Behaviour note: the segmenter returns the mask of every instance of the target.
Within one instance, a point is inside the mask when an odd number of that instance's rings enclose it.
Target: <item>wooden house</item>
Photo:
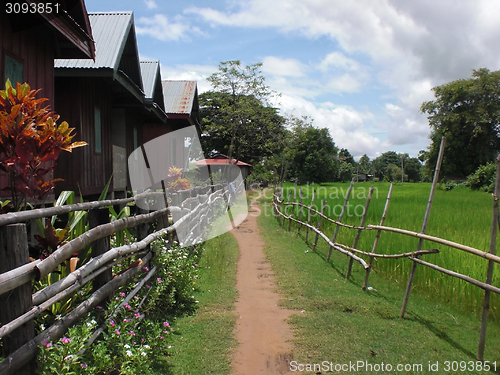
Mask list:
[[[69,8],[64,1],[58,7],[58,13],[38,13],[15,13],[13,8],[11,13],[7,13],[7,6],[4,2],[0,14],[0,77],[2,89],[8,78],[15,87],[16,82],[27,83],[34,89],[42,89],[40,96],[50,99],[45,105],[53,105],[54,93],[54,58],[75,58],[90,59],[94,58],[94,45],[88,15],[83,0],[76,0]],[[23,3],[36,3],[36,1],[27,0]]]
[[[29,84],[32,89],[42,89],[38,96],[49,99],[43,104],[50,106],[54,111],[54,58],[61,58],[69,59],[78,58],[90,61],[95,57],[95,51],[89,19],[85,6],[84,0],[75,0],[70,5],[66,2],[59,2],[57,8],[53,8],[51,14],[45,12],[39,13],[28,13],[16,12],[14,8],[8,13],[8,4],[2,1],[2,10],[0,14],[0,80],[2,90],[8,78],[15,87],[17,82]],[[0,190],[5,197],[4,187],[8,186],[8,178],[3,172],[0,176]],[[24,5],[36,4],[36,1],[26,0],[13,2],[9,4]],[[56,3],[50,3],[53,7]]]
[[[90,13],[89,17],[95,42],[96,54],[95,61],[81,60],[55,60],[56,71],[56,109],[78,133],[74,140],[85,140],[89,145],[75,150],[71,156],[63,155],[59,158],[55,176],[66,180],[58,186],[59,190],[80,190],[84,196],[91,198],[100,194],[111,177],[110,197],[123,197],[130,187],[127,171],[127,157],[143,143],[142,128],[145,121],[166,122],[166,117],[161,108],[161,104],[154,101],[159,91],[158,87],[151,87],[152,96],[146,99],[143,85],[141,68],[139,60],[134,21],[132,12],[113,12],[109,13]]]

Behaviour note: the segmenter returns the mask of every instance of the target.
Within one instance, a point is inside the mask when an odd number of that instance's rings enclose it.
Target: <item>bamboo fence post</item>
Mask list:
[[[287,211],[288,207],[287,203],[289,203],[291,196],[291,191],[288,191],[288,197],[286,202],[283,202],[284,206],[284,210],[283,212],[285,216],[283,217],[282,227],[284,227],[284,225],[286,218],[284,217],[287,215]]]
[[[439,174],[443,158],[446,139],[443,135],[441,142],[440,149],[436,166],[431,189],[427,206],[422,226],[421,233],[425,233],[432,205],[434,195],[437,184],[439,178]],[[403,319],[407,304],[413,281],[416,270],[418,263],[413,261],[413,266],[411,271],[409,277],[402,306],[400,312],[399,317]],[[421,250],[423,242],[422,237],[419,241],[417,248],[417,251]]]
[[[341,212],[339,216],[339,220],[337,221],[341,222],[345,212],[345,209],[347,205],[353,188],[354,182],[354,178],[352,178],[343,206]],[[337,235],[338,235],[339,227],[341,227],[337,224],[333,235],[331,241],[333,243],[335,243]],[[330,246],[330,248],[327,257],[327,262],[330,261],[331,255],[333,250],[333,246]]]
[[[297,193],[297,184],[298,182],[296,178],[295,182],[294,191],[294,202],[296,201]]]
[[[495,184],[494,193],[492,221],[489,253],[495,255],[496,249],[496,242],[499,220],[499,213],[498,209],[499,205],[500,181],[500,155],[497,159],[497,167]],[[483,304],[482,318],[479,341],[477,358],[479,361],[483,361],[486,335],[487,322],[490,304],[490,290],[486,289]],[[494,269],[494,262],[489,259],[487,271],[486,284],[490,285],[492,281]]]
[[[89,221],[89,225],[90,229],[96,228],[100,225],[109,223],[109,210],[106,206],[105,208],[91,210],[88,215]],[[110,248],[110,238],[111,237],[107,236],[102,238],[95,241],[92,245],[92,258],[96,258],[98,256],[107,252]],[[108,282],[112,279],[112,268],[104,272],[93,280],[93,291],[97,290]]]
[[[300,231],[302,224],[301,225],[303,206],[302,208],[303,200],[303,192],[301,187],[299,190],[300,203],[298,215],[298,221],[299,219],[298,228],[298,232],[296,233],[300,234]]]
[[[0,274],[23,265],[29,263],[29,257],[27,237],[27,233],[25,224],[12,224],[0,227]],[[0,296],[0,320],[3,326],[28,311],[32,308],[32,286],[30,281]],[[35,336],[34,323],[30,320],[3,338],[3,351],[2,356],[5,358],[10,354],[14,352]],[[29,360],[15,375],[29,375],[35,373],[34,362]]]
[[[383,213],[379,225],[381,226],[384,224],[388,209],[391,197],[394,184],[392,183],[391,182],[390,186],[385,205]],[[374,257],[370,257],[369,263],[369,267],[366,271],[364,282],[362,288],[363,291],[365,291],[367,287],[369,276],[374,259]],[[375,255],[376,251],[382,230],[379,229],[377,232],[372,249],[371,253]]]
[[[313,191],[311,203],[307,211],[308,213],[308,218],[307,222],[308,226],[306,228],[306,237],[305,239],[306,245],[308,241],[309,227],[311,220],[311,210],[314,204],[315,196],[315,189],[313,189]]]
[[[289,217],[289,222],[288,231],[291,231],[292,217],[293,219],[295,209],[295,205],[291,205],[291,211]],[[293,203],[297,202],[296,201],[296,191],[295,189],[294,195],[294,199]],[[290,200],[289,201],[290,203]]]
[[[316,233],[316,235],[314,243],[312,248],[312,252],[314,252],[319,238],[319,233]],[[321,228],[321,226],[322,216],[320,216],[319,215],[317,228],[319,232]],[[327,200],[323,200],[322,204],[321,213],[323,216],[325,205],[326,207]]]
[[[355,249],[359,240],[362,231],[361,227],[364,225],[370,203],[374,188],[373,184],[369,189],[369,193],[367,199],[365,203],[364,209],[362,217],[360,221],[359,227],[360,227],[357,232],[352,247]],[[348,269],[347,270],[346,275],[346,279],[349,279],[351,273],[353,262],[353,258],[351,257],[349,261]]]

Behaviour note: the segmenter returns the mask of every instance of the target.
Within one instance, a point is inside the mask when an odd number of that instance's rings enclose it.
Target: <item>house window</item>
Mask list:
[[[4,80],[3,84],[9,79],[14,87],[16,86],[18,82],[22,84],[24,80],[23,79],[23,64],[21,61],[14,58],[8,55],[5,55],[4,64]]]
[[[101,152],[102,154],[102,132],[101,117],[101,113],[100,108],[96,107],[94,109],[94,120],[95,142],[95,152],[100,154]]]

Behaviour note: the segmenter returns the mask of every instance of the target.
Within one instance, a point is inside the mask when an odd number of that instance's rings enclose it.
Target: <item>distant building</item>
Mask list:
[[[229,157],[225,155],[221,154],[216,154],[213,158],[201,160],[195,163],[198,165],[206,165],[210,166],[211,173],[216,173],[218,172],[223,173],[224,166],[229,164]],[[234,157],[231,161],[231,164],[238,166],[242,176],[242,177],[245,182],[248,175],[249,175],[252,167],[252,165],[241,161],[237,161]],[[237,176],[225,176],[230,181],[234,180]]]
[[[372,180],[373,175],[368,174],[364,172],[355,172],[353,175],[355,179],[356,182],[360,182],[369,181],[371,178]]]

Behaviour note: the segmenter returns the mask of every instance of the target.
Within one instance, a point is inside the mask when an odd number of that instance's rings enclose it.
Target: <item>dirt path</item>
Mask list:
[[[257,216],[260,211],[256,201],[252,201],[250,211],[246,220],[231,232],[237,239],[240,252],[240,257],[238,262],[236,286],[239,296],[235,306],[239,318],[236,325],[236,338],[239,344],[232,363],[233,374],[240,375],[267,374],[269,375],[293,373],[289,371],[291,346],[290,341],[293,337],[290,327],[283,321],[295,311],[282,309],[277,305],[280,297],[275,291],[276,287],[271,268],[264,255],[263,248],[264,244],[260,236],[257,224]]]

